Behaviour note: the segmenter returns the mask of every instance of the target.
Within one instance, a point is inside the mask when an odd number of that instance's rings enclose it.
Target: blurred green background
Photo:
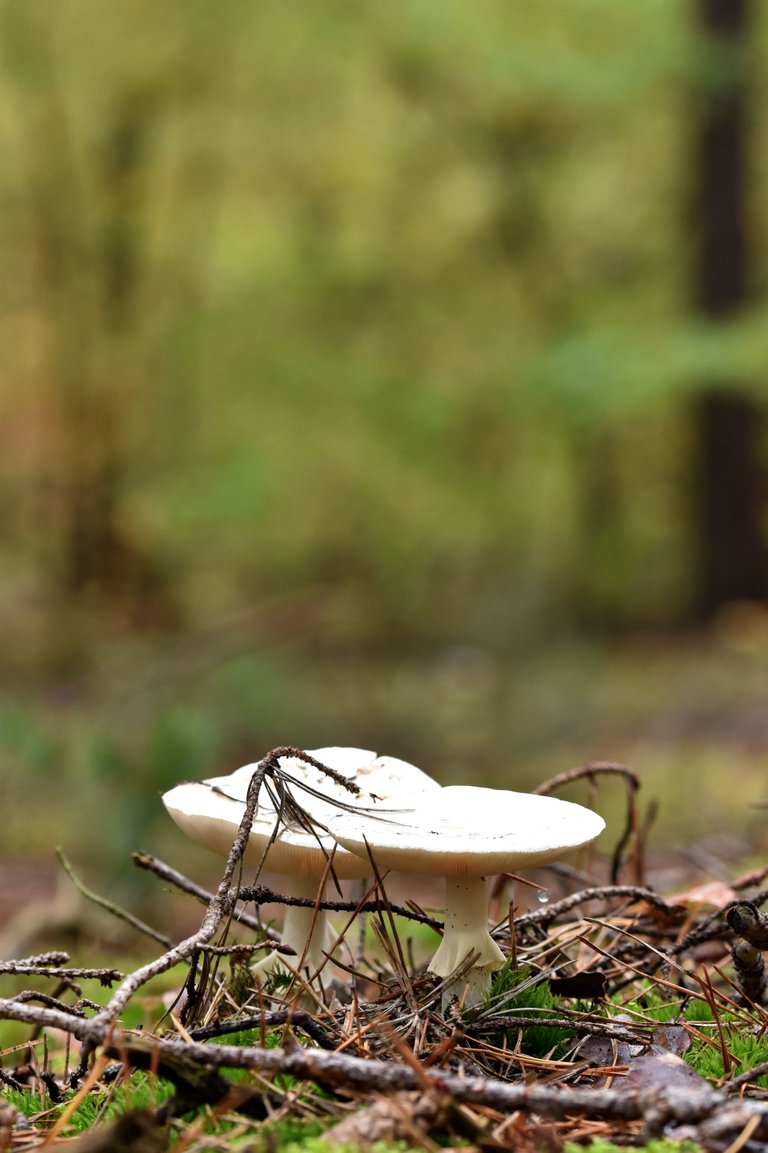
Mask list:
[[[663,805],[652,838],[658,846],[735,829],[745,850],[761,850],[767,738],[768,634],[764,563],[768,362],[768,11],[716,0],[549,0],[544,4],[489,0],[131,0],[1,0],[0,5],[0,341],[0,521],[2,525],[0,775],[3,857],[45,857],[57,841],[85,868],[127,877],[134,847],[184,855],[158,794],[179,779],[226,772],[280,744],[355,744],[411,759],[442,780],[527,786],[588,759],[629,759]],[[599,807],[619,814],[622,790],[607,785]]]

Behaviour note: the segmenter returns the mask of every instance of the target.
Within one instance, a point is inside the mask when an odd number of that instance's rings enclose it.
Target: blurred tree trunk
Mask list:
[[[70,399],[68,436],[69,456],[63,574],[66,590],[73,595],[91,594],[119,601],[128,599],[141,617],[144,603],[162,592],[150,559],[120,524],[123,466],[120,430],[129,402],[125,394],[130,391],[117,372],[119,356],[107,355],[105,375],[96,375],[88,364]],[[130,332],[140,272],[139,232],[137,218],[140,201],[139,177],[149,126],[146,101],[137,96],[124,96],[110,119],[99,170],[104,220],[93,251],[96,304],[88,337],[91,353],[98,342],[119,352],[122,338]]]
[[[750,19],[749,0],[697,0],[699,18],[710,60],[699,96],[698,155],[696,226],[698,236],[697,305],[705,317],[714,321],[728,318],[744,304],[748,294],[747,244],[745,210],[746,160],[745,156],[747,85],[745,61]],[[733,600],[762,599],[766,594],[766,549],[761,529],[763,484],[758,457],[764,413],[752,399],[738,391],[738,382],[724,380],[720,388],[714,387],[700,396],[695,415],[700,456],[697,492],[698,570],[697,611],[705,617]]]
[[[31,293],[40,322],[40,371],[44,384],[46,418],[51,429],[51,450],[41,463],[38,485],[49,497],[40,502],[41,531],[49,540],[47,568],[53,590],[68,600],[105,606],[132,623],[174,623],[177,610],[163,576],[124,516],[126,460],[124,427],[131,412],[136,371],[128,352],[141,271],[140,220],[142,164],[155,110],[151,94],[124,92],[107,115],[96,188],[88,189],[77,153],[51,27],[43,9],[32,6],[5,6],[2,25],[6,58],[11,60],[18,99],[17,116],[25,145],[20,152],[29,231]]]
[[[141,268],[139,216],[141,167],[150,123],[151,102],[140,94],[125,96],[111,115],[99,167],[102,225],[88,230],[78,221],[78,232],[84,235],[88,259],[82,296],[67,294],[73,277],[56,278],[47,286],[49,299],[59,298],[56,323],[80,334],[76,344],[58,332],[56,340],[65,347],[54,376],[62,393],[60,404],[63,441],[62,512],[62,583],[65,595],[105,602],[137,624],[171,624],[177,614],[163,578],[142,544],[121,520],[125,472],[123,424],[130,414],[134,386],[129,349]],[[56,239],[71,268],[78,258],[71,233],[63,227]],[[41,234],[48,226],[45,201],[39,205],[38,224]]]

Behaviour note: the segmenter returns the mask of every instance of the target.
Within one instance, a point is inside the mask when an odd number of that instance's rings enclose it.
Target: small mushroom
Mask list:
[[[505,957],[488,932],[488,903],[486,877],[519,868],[549,862],[593,840],[605,826],[600,816],[584,807],[554,798],[472,786],[449,786],[418,800],[411,811],[394,814],[341,813],[328,821],[328,829],[344,848],[365,858],[369,853],[381,867],[445,878],[446,900],[442,941],[428,968],[439,977],[448,978],[472,953],[476,958],[467,972],[446,987],[443,997],[444,1009],[455,996],[462,996],[467,1005],[482,1000],[490,988],[491,974],[503,965]]]
[[[340,806],[399,808],[413,803],[413,795],[430,790],[440,792],[440,786],[422,770],[399,759],[356,748],[328,747],[309,751],[310,756],[347,777],[361,789],[357,796],[315,767],[295,757],[281,757],[279,768],[293,780],[291,795],[311,818],[323,825],[340,811]],[[245,864],[266,867],[289,878],[289,896],[315,901],[332,851],[334,873],[341,878],[362,878],[370,872],[369,862],[341,848],[329,834],[303,826],[278,814],[264,781],[244,857]],[[248,788],[257,764],[245,765],[230,775],[177,785],[163,795],[163,802],[174,821],[191,839],[222,856],[228,855],[244,814]],[[297,954],[287,962],[316,974],[336,941],[324,911],[307,906],[287,905],[284,916],[282,942]],[[253,968],[262,978],[283,964],[281,955],[273,951]]]

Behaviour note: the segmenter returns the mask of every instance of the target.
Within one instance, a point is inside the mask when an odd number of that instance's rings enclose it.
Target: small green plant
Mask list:
[[[260,1126],[257,1137],[251,1147],[255,1153],[267,1153],[271,1150],[278,1149],[283,1153],[288,1150],[304,1153],[324,1153],[329,1148],[322,1138],[322,1125],[317,1120],[309,1120],[298,1117],[287,1117],[281,1121]]]
[[[763,1034],[757,1035],[747,1030],[740,1023],[723,1028],[723,1041],[730,1058],[729,1069],[725,1068],[724,1054],[718,1036],[716,1044],[703,1040],[695,1041],[686,1056],[688,1063],[703,1077],[717,1081],[729,1076],[737,1076],[768,1061],[768,1036]],[[751,1082],[756,1086],[768,1089],[768,1076],[764,1075]]]
[[[68,1123],[68,1128],[75,1134],[91,1129],[94,1125],[106,1122],[133,1110],[151,1110],[173,1095],[174,1090],[171,1083],[143,1071],[134,1071],[127,1081],[121,1081],[107,1088],[94,1089],[83,1097]],[[19,1091],[5,1086],[1,1098],[30,1119],[51,1107],[50,1099],[31,1089]],[[56,1119],[59,1109],[65,1107],[74,1094],[70,1092],[50,1113],[52,1123]]]
[[[700,1147],[691,1141],[685,1141],[679,1142],[672,1139],[661,1138],[651,1140],[642,1147],[642,1153],[701,1153]],[[563,1145],[563,1153],[626,1153],[626,1147],[622,1147],[604,1139],[597,1139],[586,1145],[568,1141]]]
[[[11,1106],[26,1117],[35,1116],[44,1107],[39,1094],[32,1090],[25,1089],[20,1091],[4,1085],[2,1092],[2,1101]]]
[[[530,966],[514,967],[511,958],[494,976],[491,991],[485,1003],[486,1010],[492,1009],[501,1016],[507,1017],[514,1014],[544,1018],[557,1016],[552,994],[547,979],[537,980],[532,977]],[[513,1026],[502,1028],[498,1037],[491,1040],[516,1042],[518,1032],[522,1032],[522,1051],[530,1056],[541,1057],[556,1056],[564,1050],[566,1042],[555,1029],[528,1025],[519,1030]]]
[[[694,1036],[690,1048],[681,1056],[702,1077],[718,1082],[730,1076],[736,1076],[768,1060],[768,1035],[755,1030],[746,1010],[725,999],[718,1008],[716,1020],[712,1005],[703,995],[694,995],[666,999],[657,986],[649,985],[642,993],[630,1002],[617,1002],[615,1006],[639,1021],[665,1023],[676,1021],[698,1027],[699,1037]],[[768,1075],[754,1079],[755,1086],[768,1087]],[[724,1061],[723,1045],[729,1057]]]

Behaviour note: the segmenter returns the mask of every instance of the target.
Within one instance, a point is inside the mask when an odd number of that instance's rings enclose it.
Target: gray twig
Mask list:
[[[508,1113],[519,1110],[558,1120],[575,1114],[615,1121],[645,1120],[650,1131],[661,1132],[667,1123],[694,1124],[708,1119],[730,1100],[724,1092],[706,1087],[694,1091],[672,1085],[631,1092],[618,1092],[614,1089],[577,1088],[554,1085],[523,1085],[489,1077],[469,1077],[395,1062],[361,1058],[320,1049],[276,1049],[217,1045],[139,1037],[115,1028],[112,1019],[103,1013],[88,1023],[57,1010],[0,1000],[0,1016],[33,1024],[62,1029],[85,1042],[100,1044],[107,1055],[141,1068],[170,1069],[178,1076],[186,1068],[191,1083],[194,1069],[243,1069],[268,1075],[284,1074],[347,1091],[382,1092],[432,1089],[449,1095],[455,1102],[487,1106]],[[740,1115],[745,1121],[755,1117],[761,1126],[768,1123],[768,1103],[742,1100]]]
[[[129,912],[85,886],[83,882],[78,878],[61,847],[56,847],[56,854],[60,864],[77,889],[85,898],[131,926],[133,928],[167,948],[171,945],[171,939],[159,932]]]
[[[142,851],[131,854],[135,865],[152,873],[173,885],[181,891],[193,896],[202,903],[208,905],[214,898],[214,894],[151,854]],[[279,933],[261,925],[260,920],[243,910],[238,910],[235,918],[237,923],[264,934],[272,940],[279,940]]]
[[[0,961],[0,973],[7,973],[17,975],[33,975],[49,977],[57,977],[65,979],[95,979],[105,986],[110,986],[124,976],[119,970],[100,968],[86,968],[72,967],[64,968],[41,964],[32,963],[34,959],[17,961]]]
[[[515,917],[515,927],[521,929],[536,925],[545,925],[572,909],[590,901],[614,898],[628,898],[634,901],[644,901],[668,915],[674,916],[676,911],[675,907],[652,890],[643,887],[627,885],[610,885],[586,889],[566,897],[559,901],[528,913]]]

